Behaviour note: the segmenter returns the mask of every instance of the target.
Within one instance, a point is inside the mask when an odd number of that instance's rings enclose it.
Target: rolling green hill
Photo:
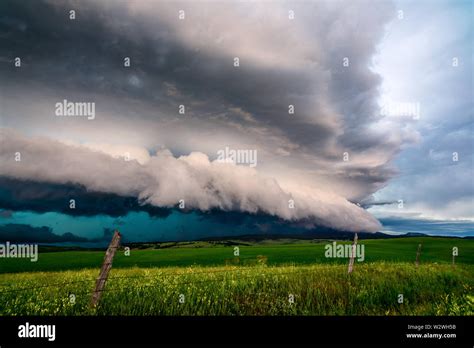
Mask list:
[[[228,263],[244,265],[256,264],[258,255],[264,257],[267,265],[305,265],[319,263],[327,263],[332,264],[347,263],[347,259],[325,258],[325,245],[332,241],[272,240],[257,242],[242,242],[235,240],[231,244],[238,245],[240,254],[238,262],[234,255],[234,245],[225,245],[221,243],[209,242],[164,243],[155,245],[149,245],[147,249],[132,249],[129,256],[125,256],[123,250],[118,251],[114,260],[113,268],[144,267],[171,267],[196,265],[205,266],[219,266]],[[359,240],[359,244],[365,245],[365,263],[377,261],[386,261],[414,263],[418,244],[422,243],[421,263],[452,263],[452,249],[455,245],[459,250],[459,255],[456,259],[456,263],[463,264],[474,264],[474,240],[470,239],[423,237],[367,240]],[[100,268],[104,255],[104,251],[63,251],[40,253],[38,262],[32,262],[28,259],[10,259],[0,258],[0,273],[73,270],[88,268]]]

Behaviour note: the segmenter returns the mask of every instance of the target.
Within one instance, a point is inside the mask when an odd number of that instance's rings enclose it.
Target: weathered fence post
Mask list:
[[[356,251],[357,242],[358,238],[357,233],[355,233],[352,247],[352,251],[350,257],[348,269],[348,274],[352,273],[353,269],[354,262]]]
[[[416,256],[416,267],[420,266],[419,265],[419,261],[421,252],[422,245],[421,242],[418,246],[418,248]]]
[[[96,307],[99,301],[107,280],[108,274],[112,266],[112,263],[115,253],[119,246],[121,237],[121,234],[116,230],[110,243],[105,255],[104,259],[99,276],[96,281],[95,289],[92,296],[91,306]]]

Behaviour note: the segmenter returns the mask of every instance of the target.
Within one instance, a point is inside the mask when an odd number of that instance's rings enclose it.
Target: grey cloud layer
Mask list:
[[[287,218],[304,218],[312,216],[319,222],[352,230],[377,228],[377,223],[349,202],[365,199],[384,185],[396,173],[389,163],[403,144],[412,141],[414,135],[404,129],[384,129],[376,126],[381,119],[376,104],[381,78],[369,68],[385,25],[395,13],[392,5],[386,1],[344,3],[332,1],[300,2],[171,2],[151,1],[7,2],[1,4],[4,15],[0,20],[3,31],[0,74],[10,87],[3,92],[1,117],[5,126],[22,132],[85,143],[119,144],[150,148],[166,147],[179,154],[188,154],[198,150],[213,159],[217,150],[229,145],[235,148],[256,148],[259,154],[258,172],[277,181],[266,181],[242,168],[228,168],[209,163],[204,155],[196,153],[178,160],[161,153],[144,166],[130,164],[114,177],[114,182],[92,162],[84,162],[85,168],[90,167],[90,188],[133,195],[157,205],[171,205],[188,193],[190,204],[200,209],[215,207],[253,211],[258,209]],[[54,117],[52,105],[63,98],[96,101],[98,116],[93,122],[61,121]],[[299,206],[298,212],[287,212],[288,192],[311,192],[312,198],[300,200],[316,206]],[[204,189],[208,183],[223,185],[224,178],[215,178],[216,173],[242,185],[237,188],[211,187]],[[20,55],[25,63],[21,70],[11,68],[11,59]],[[186,104],[186,116],[180,118],[176,111],[179,104]],[[77,20],[71,22],[67,16],[70,8],[76,9]],[[131,57],[132,67],[123,69],[123,57]],[[186,10],[186,20],[178,20],[178,9]],[[295,20],[288,21],[288,9],[295,10]],[[233,57],[240,57],[240,68],[233,68]],[[348,69],[341,66],[344,56],[351,60]],[[288,115],[288,104],[295,104],[295,115]],[[66,177],[87,180],[68,170]],[[267,186],[271,196],[255,194]],[[350,162],[342,162],[344,151],[350,154]],[[203,179],[186,181],[191,173]],[[9,175],[27,176],[19,170]],[[169,177],[175,186],[165,187]],[[52,181],[52,172],[42,178]],[[27,96],[27,103],[19,99],[20,95]],[[44,147],[42,156],[51,151]],[[94,154],[89,160],[100,160]],[[240,180],[241,171],[247,181]]]

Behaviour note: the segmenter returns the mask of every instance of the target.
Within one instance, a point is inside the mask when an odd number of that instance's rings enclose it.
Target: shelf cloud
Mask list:
[[[163,150],[150,157],[147,163],[141,164],[134,160],[128,161],[80,146],[68,145],[44,138],[25,138],[13,132],[2,131],[1,135],[4,142],[0,155],[3,164],[0,170],[0,176],[44,183],[81,185],[91,192],[111,193],[121,196],[134,197],[143,204],[148,204],[159,207],[172,208],[183,202],[183,208],[204,211],[215,209],[253,213],[263,213],[291,221],[308,221],[308,225],[318,224],[336,229],[351,231],[376,231],[380,226],[376,219],[361,208],[339,196],[316,190],[309,192],[290,192],[283,189],[276,180],[259,174],[252,168],[227,163],[211,162],[205,154],[194,153],[176,158],[169,151]],[[16,162],[11,153],[21,153],[21,160]]]
[[[177,207],[183,200],[184,210],[237,212],[272,215],[286,221],[303,221],[308,228],[319,225],[346,231],[377,231],[381,227],[378,221],[355,202],[367,202],[398,173],[392,162],[403,146],[419,141],[419,134],[409,124],[399,127],[399,121],[381,114],[378,105],[382,78],[372,68],[373,59],[388,24],[397,12],[389,1],[341,3],[333,1],[299,2],[175,2],[138,0],[134,1],[71,1],[1,2],[0,77],[7,88],[2,88],[0,174],[4,178],[44,184],[51,193],[59,185],[79,185],[92,195],[100,193],[135,199],[137,205],[168,209]],[[251,165],[223,163],[217,156],[225,149],[251,151],[259,161]],[[16,152],[21,153],[21,161],[15,161]],[[15,66],[16,58],[20,58],[22,66]]]

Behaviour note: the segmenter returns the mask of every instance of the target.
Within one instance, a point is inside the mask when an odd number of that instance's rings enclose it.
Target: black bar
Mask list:
[[[302,344],[353,344],[398,345],[402,344],[432,346],[441,344],[451,346],[473,346],[474,338],[474,317],[435,317],[431,316],[419,317],[326,317],[104,317],[0,317],[0,346],[3,348],[18,344],[24,345],[63,344],[134,344],[187,344],[191,345],[208,344],[283,344],[287,345]],[[18,338],[19,326],[26,323],[40,325],[55,325],[55,342],[49,342],[47,338]],[[407,338],[407,334],[456,334],[456,338]],[[455,329],[439,328],[435,329],[432,325],[455,325]],[[408,330],[408,324],[414,327]]]

